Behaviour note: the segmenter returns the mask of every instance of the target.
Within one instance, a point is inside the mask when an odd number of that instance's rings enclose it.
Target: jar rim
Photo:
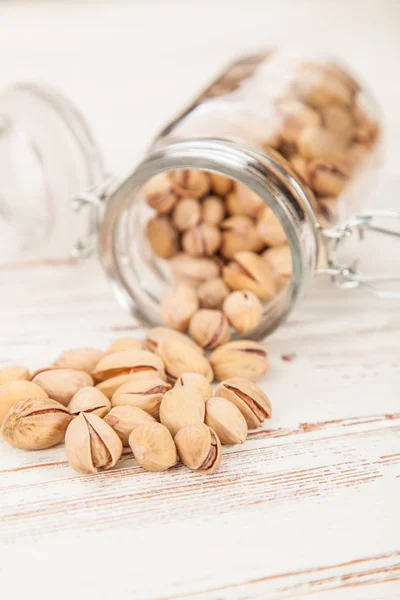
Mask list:
[[[275,329],[292,311],[308,288],[316,267],[319,245],[318,233],[320,226],[312,206],[314,195],[287,164],[273,151],[260,152],[236,142],[210,138],[193,138],[182,141],[178,141],[157,146],[115,190],[108,199],[99,236],[99,254],[102,265],[120,302],[144,323],[153,325],[159,322],[159,312],[156,305],[143,307],[144,300],[140,288],[130,280],[129,265],[122,254],[118,241],[122,235],[120,227],[121,219],[138,199],[140,190],[147,181],[159,173],[180,169],[198,169],[227,176],[243,184],[260,196],[279,219],[284,229],[291,249],[293,274],[284,300],[278,306],[271,302],[271,311],[265,321],[254,333],[253,337],[260,339]]]

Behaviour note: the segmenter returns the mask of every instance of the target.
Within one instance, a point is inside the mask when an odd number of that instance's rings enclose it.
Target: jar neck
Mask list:
[[[149,179],[161,172],[182,169],[197,169],[217,173],[236,180],[257,194],[274,212],[279,219],[285,231],[292,256],[292,276],[290,285],[279,303],[272,303],[262,330],[258,330],[255,335],[260,338],[277,327],[293,309],[308,287],[313,277],[318,257],[318,237],[319,225],[312,205],[314,201],[312,193],[298,178],[286,162],[273,152],[262,153],[236,143],[214,139],[193,139],[162,146],[150,153],[127,179],[121,183],[108,199],[99,237],[99,249],[101,261],[120,301],[143,322],[154,324],[159,321],[159,307],[157,302],[144,292],[132,273],[132,263],[124,250],[131,241],[132,229],[128,232],[129,211],[134,210],[140,200],[140,190]],[[135,220],[135,224],[141,228],[141,223]]]

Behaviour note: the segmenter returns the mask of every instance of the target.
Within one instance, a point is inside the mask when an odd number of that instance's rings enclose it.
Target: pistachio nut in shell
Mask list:
[[[167,427],[174,437],[180,429],[188,425],[204,423],[205,409],[204,399],[199,391],[193,388],[186,387],[174,388],[167,392],[162,400],[160,408],[160,422]]]
[[[137,426],[131,433],[129,437],[129,443],[137,463],[145,469],[149,471],[163,471],[168,469],[175,465],[178,459],[175,444],[171,434],[165,426],[159,423],[155,422],[153,423],[143,423]]]
[[[165,366],[166,374],[169,380],[175,382],[178,377],[183,373],[192,372],[201,374],[211,383],[213,379],[213,372],[209,362],[205,357],[186,343],[173,340],[165,340],[158,345],[157,349],[157,353],[161,358]]]
[[[99,361],[104,356],[104,352],[95,348],[83,347],[81,348],[75,348],[64,351],[52,365],[58,367],[67,368],[84,371],[90,374],[94,369]]]
[[[147,412],[135,406],[123,405],[113,407],[107,415],[105,416],[104,421],[110,425],[121,439],[123,446],[128,447],[129,445],[129,436],[133,429],[142,423],[151,422],[156,422],[156,420]]]
[[[111,402],[100,390],[94,387],[83,387],[73,397],[67,407],[71,415],[75,416],[82,412],[90,412],[102,418],[111,410]]]
[[[262,316],[262,305],[256,294],[248,290],[234,291],[225,299],[223,309],[225,316],[234,329],[240,333],[244,334],[255,329],[260,324]]]
[[[220,309],[225,299],[229,294],[229,289],[223,279],[219,278],[215,278],[201,284],[197,290],[198,299],[202,308],[215,309]]]
[[[212,388],[209,382],[203,375],[196,373],[182,373],[177,379],[174,386],[176,388],[184,387],[187,388],[193,388],[200,392],[204,400],[206,400],[212,396]]]
[[[247,437],[247,424],[245,419],[239,409],[223,397],[214,396],[207,400],[206,404],[205,423],[215,431],[222,444],[227,445],[240,444],[244,443]]]
[[[176,341],[181,343],[185,343],[191,346],[193,350],[195,350],[201,354],[205,352],[188,336],[176,330],[167,327],[159,326],[147,330],[146,338],[144,341],[144,347],[150,351],[157,353],[158,346],[164,341]]]
[[[166,259],[170,258],[176,254],[179,249],[179,235],[177,230],[171,220],[166,216],[158,215],[148,220],[146,227],[146,232],[147,240],[154,255],[161,258]]]
[[[186,231],[182,238],[182,247],[185,252],[194,257],[205,257],[214,255],[219,249],[221,242],[221,234],[218,227],[210,223],[204,222]]]
[[[265,243],[257,229],[256,224],[252,218],[242,215],[233,216],[223,221],[220,226],[222,231],[222,240],[221,253],[224,258],[233,258],[237,252],[248,251],[259,252],[265,247]]]
[[[272,267],[274,272],[274,276],[278,286],[280,288],[289,283],[292,273],[292,259],[291,250],[288,244],[283,244],[283,245],[270,248],[263,253],[263,258],[267,260]]]
[[[220,269],[218,264],[212,258],[192,257],[184,253],[179,253],[168,261],[173,275],[177,281],[182,281],[196,288],[203,282],[209,279],[215,278],[220,275]]]
[[[166,293],[161,302],[161,313],[162,319],[166,326],[184,332],[187,328],[191,318],[197,310],[199,306],[198,298],[195,289],[184,283],[180,283]]]
[[[223,272],[224,279],[228,286],[235,290],[249,290],[256,294],[261,300],[270,300],[276,295],[276,284],[274,279],[272,267],[260,256],[252,252],[241,252],[236,254],[234,260],[224,267]]]
[[[67,368],[52,367],[41,371],[31,380],[38,385],[46,392],[48,396],[66,406],[79,389],[89,386],[93,386],[93,378],[85,371]]]
[[[309,179],[309,186],[320,196],[338,196],[343,190],[347,184],[349,179],[349,174],[347,169],[342,163],[330,161],[315,160],[310,162],[308,167]]]
[[[221,444],[217,435],[213,429],[204,424],[188,425],[180,430],[175,437],[175,442],[178,453],[181,460],[188,468],[203,473],[211,473],[217,469],[221,461],[222,455]]]
[[[144,348],[141,341],[131,337],[122,337],[113,341],[108,348],[106,352],[108,354],[125,351],[126,350],[140,350]]]
[[[37,450],[51,447],[63,441],[67,427],[72,418],[67,409],[59,403],[51,399],[44,397],[24,399],[12,406],[2,423],[0,434],[5,441],[18,448],[30,450]]]
[[[144,192],[145,198],[150,207],[151,207],[160,213],[169,213],[172,209],[177,200],[177,197],[174,191],[170,176],[166,173],[161,173],[156,175],[149,180],[144,187]]]
[[[317,127],[318,128],[308,128],[303,131],[299,137],[297,145],[300,154],[308,160],[318,159],[319,160],[341,160],[345,158],[348,141],[341,135],[333,131]]]
[[[181,170],[177,170],[171,173],[171,180],[176,193],[185,197],[200,198],[206,195],[210,191],[211,185],[211,180],[209,174],[197,169],[183,169]]]
[[[201,210],[199,201],[193,198],[182,198],[177,203],[174,209],[172,217],[173,222],[176,228],[181,232],[185,231],[195,226],[199,223],[201,216]]]
[[[263,378],[269,369],[269,365],[266,349],[258,343],[250,340],[238,340],[222,345],[211,353],[210,360],[216,379],[220,381],[236,376],[247,378],[253,381]]]
[[[22,400],[38,397],[42,398],[48,396],[45,390],[44,390],[36,384],[28,381],[21,380],[19,381],[14,381],[2,384],[0,387],[0,424],[11,407]]]
[[[68,461],[70,466],[75,470],[83,474],[93,473],[111,468],[115,465],[121,456],[123,448],[122,443],[119,437],[109,424],[95,414],[81,412],[68,426],[65,437],[65,448]]]
[[[249,217],[255,218],[263,204],[263,200],[254,192],[244,185],[238,183],[235,187],[235,191],[227,196],[226,200],[228,212],[232,215],[245,215]]]
[[[280,134],[283,140],[289,143],[296,142],[301,132],[308,127],[319,126],[321,122],[321,117],[320,113],[300,101],[289,99],[279,103],[277,108],[281,123]]]
[[[219,225],[224,218],[225,214],[225,205],[223,201],[219,198],[215,196],[208,196],[203,202],[201,206],[201,217],[204,222],[213,225]]]
[[[233,180],[225,176],[215,173],[211,173],[210,176],[211,180],[211,184],[213,192],[220,196],[226,196],[230,192],[233,187]]]
[[[137,381],[140,379],[152,380],[165,379],[165,373],[156,371],[138,371],[131,373],[127,373],[120,375],[115,376],[101,382],[96,385],[96,389],[100,391],[110,400],[116,391],[123,385],[128,382],[133,381]]]
[[[126,405],[135,406],[144,410],[157,419],[158,419],[160,405],[165,393],[172,388],[170,384],[161,379],[140,379],[138,380],[129,382],[121,386],[114,394],[111,401],[112,407],[117,406]]]
[[[118,375],[143,371],[158,371],[162,372],[164,367],[162,361],[151,352],[144,350],[137,350],[128,350],[105,355],[99,362],[93,372],[94,378],[98,381],[102,381]]]
[[[261,211],[257,225],[257,230],[260,237],[261,237],[265,244],[272,246],[279,245],[286,242],[287,240],[285,232],[279,220],[272,210],[269,206],[265,206]]]
[[[22,366],[14,365],[4,366],[4,367],[0,368],[0,386],[6,383],[13,381],[20,381],[18,380],[28,381],[30,378],[30,373],[28,369]]]
[[[214,309],[199,309],[193,316],[190,322],[189,328],[189,332],[192,338],[202,347],[207,350],[212,349],[228,341],[231,335],[230,328],[227,320],[222,311]]]
[[[249,428],[256,428],[260,426],[264,420],[272,416],[272,409],[270,401],[266,395],[257,384],[245,378],[239,377],[233,377],[220,383],[217,387],[215,393],[231,402],[240,410],[246,421]]]

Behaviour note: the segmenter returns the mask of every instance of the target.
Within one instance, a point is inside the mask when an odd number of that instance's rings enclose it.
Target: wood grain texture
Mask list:
[[[133,600],[393,600],[400,596],[400,363],[400,308],[395,302],[383,303],[360,292],[333,289],[329,282],[318,282],[291,319],[266,341],[272,369],[262,383],[273,404],[274,416],[241,447],[225,448],[220,471],[205,477],[177,466],[166,473],[150,474],[140,470],[126,450],[116,469],[93,476],[80,476],[68,467],[63,446],[39,452],[23,452],[0,443],[0,589],[5,598],[59,599],[82,598]],[[292,0],[180,1],[56,2],[40,1],[3,3],[0,7],[2,66],[1,83],[15,78],[49,80],[73,98],[88,117],[104,147],[108,165],[119,172],[131,167],[139,158],[154,132],[220,65],[243,49],[278,42],[311,41],[344,57],[373,85],[384,109],[388,132],[388,153],[381,190],[382,197],[398,206],[400,133],[399,94],[392,75],[397,72],[399,4],[394,0],[342,1]],[[97,260],[74,262],[66,257],[32,261],[27,257],[0,267],[0,364],[22,363],[34,368],[50,363],[64,348],[82,345],[104,348],[118,335],[144,335],[139,325],[116,304]]]

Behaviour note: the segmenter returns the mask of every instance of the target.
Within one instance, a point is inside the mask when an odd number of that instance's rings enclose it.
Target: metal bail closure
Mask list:
[[[374,233],[389,238],[397,238],[400,242],[400,212],[385,210],[371,210],[353,216],[343,224],[334,228],[321,230],[321,234],[327,250],[327,267],[318,269],[316,274],[329,276],[335,285],[346,289],[361,288],[379,298],[400,300],[400,255],[399,249],[391,255],[399,258],[396,269],[398,273],[363,273],[360,264],[363,252],[358,255],[354,254],[354,246],[366,241],[367,236],[372,237]],[[378,257],[380,264],[391,262],[387,251],[381,248],[377,252],[375,247],[374,257]],[[347,261],[343,259],[343,251],[346,244],[353,248],[353,253]],[[388,284],[392,287],[397,285],[399,290],[385,289]]]

